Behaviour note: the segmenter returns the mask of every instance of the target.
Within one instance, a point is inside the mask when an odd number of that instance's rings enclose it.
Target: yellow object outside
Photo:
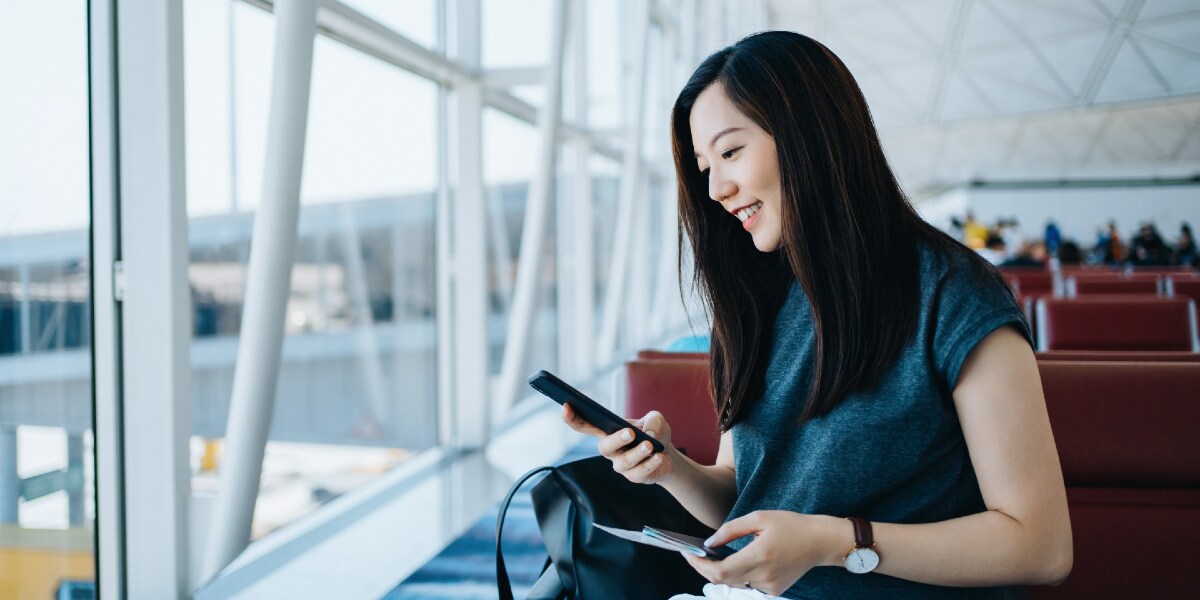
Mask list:
[[[94,581],[95,577],[92,530],[81,528],[62,530],[41,530],[5,526],[0,528],[0,599],[54,599],[63,580],[82,581]]]

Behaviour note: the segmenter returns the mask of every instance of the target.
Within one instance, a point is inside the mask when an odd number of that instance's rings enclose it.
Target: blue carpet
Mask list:
[[[460,600],[467,599],[494,600],[497,596],[495,572],[495,528],[499,502],[487,514],[422,567],[384,596],[384,600]],[[521,492],[515,496],[508,510],[504,528],[503,552],[506,566],[516,598],[524,597],[537,580],[547,557],[534,514],[528,491],[541,476],[526,483]],[[570,450],[556,465],[597,454],[595,441],[585,440]]]

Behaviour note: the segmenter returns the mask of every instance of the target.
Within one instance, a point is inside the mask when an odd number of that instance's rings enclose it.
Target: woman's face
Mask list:
[[[725,93],[721,85],[716,84],[707,88],[697,97],[690,115],[690,127],[698,168],[707,175],[709,197],[720,204],[732,219],[738,219],[760,252],[776,251],[781,245],[781,183],[776,148],[773,138],[738,110]]]

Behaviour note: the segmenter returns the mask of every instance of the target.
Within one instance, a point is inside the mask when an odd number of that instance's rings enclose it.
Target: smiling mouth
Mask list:
[[[759,201],[752,205],[736,211],[734,214],[740,221],[744,223],[760,210],[764,207],[763,202]]]

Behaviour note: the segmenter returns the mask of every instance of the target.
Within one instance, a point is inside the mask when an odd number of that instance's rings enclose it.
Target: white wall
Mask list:
[[[1105,227],[1109,220],[1115,220],[1122,237],[1127,240],[1144,221],[1153,221],[1167,242],[1175,242],[1182,222],[1189,222],[1195,230],[1200,224],[1200,184],[1188,185],[1094,188],[1050,188],[1032,189],[956,188],[919,205],[920,213],[933,224],[943,229],[948,228],[951,214],[961,218],[967,210],[972,210],[978,220],[991,226],[999,218],[1017,218],[1024,236],[1041,238],[1046,222],[1052,219],[1058,224],[1064,239],[1073,239],[1085,249],[1094,244],[1097,228]]]

